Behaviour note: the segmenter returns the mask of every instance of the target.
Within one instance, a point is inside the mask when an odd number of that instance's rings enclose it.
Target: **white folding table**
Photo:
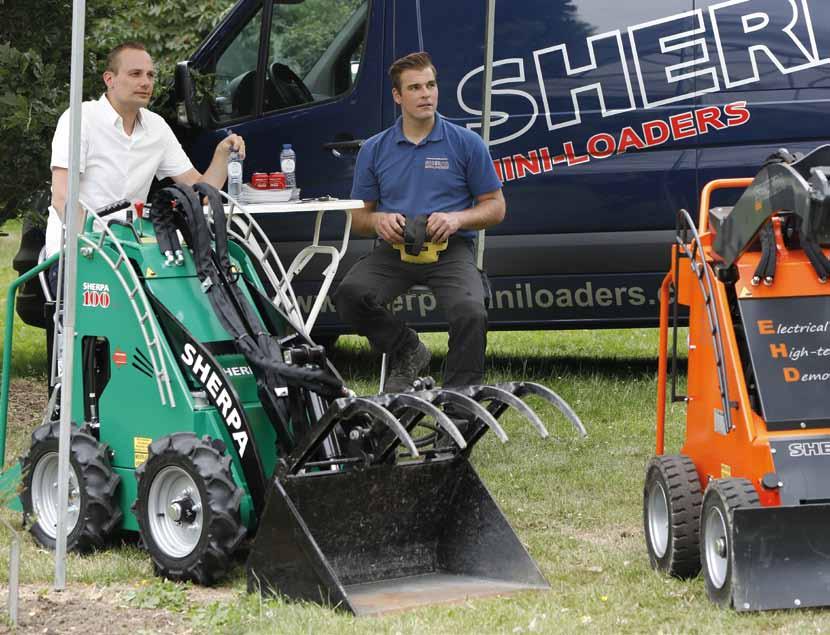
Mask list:
[[[307,335],[311,332],[348,246],[352,217],[351,210],[363,207],[363,200],[341,199],[332,199],[326,198],[278,203],[262,203],[237,205],[237,209],[253,216],[264,216],[276,214],[316,213],[314,232],[311,244],[303,248],[293,259],[287,270],[283,269],[278,257],[269,244],[261,246],[253,255],[264,260],[270,255],[277,263],[280,276],[275,276],[271,282],[277,285],[275,301],[284,305],[288,313],[297,319]],[[292,287],[293,281],[316,255],[329,255],[330,261],[323,272],[323,280],[313,305],[307,316],[303,318]],[[320,244],[320,235],[323,216],[330,211],[344,212],[345,218],[343,232],[339,247]],[[244,222],[244,216],[237,213],[233,205],[226,205],[226,212],[229,216],[229,225],[242,234],[245,241],[249,244],[253,228]]]

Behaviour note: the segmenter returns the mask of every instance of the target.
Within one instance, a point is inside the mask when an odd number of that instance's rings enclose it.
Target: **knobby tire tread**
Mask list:
[[[148,458],[136,471],[138,494],[133,508],[138,521],[142,542],[150,554],[157,575],[176,581],[191,581],[208,586],[223,578],[234,564],[232,555],[245,537],[247,531],[240,520],[240,508],[243,492],[234,482],[230,472],[231,458],[219,452],[210,442],[209,438],[199,439],[194,433],[180,432],[157,439],[149,446]],[[153,477],[164,467],[172,464],[187,470],[199,487],[200,481],[207,496],[202,496],[203,520],[202,538],[192,553],[180,559],[173,558],[163,553],[153,540],[147,516],[147,498],[151,482],[146,480],[147,476]]]
[[[84,427],[71,426],[70,437],[70,459],[76,470],[84,501],[82,505],[83,516],[67,538],[67,550],[83,553],[104,548],[113,530],[121,524],[123,514],[118,504],[116,493],[120,484],[120,476],[114,472],[111,464],[109,446],[101,443]],[[37,460],[46,453],[58,451],[60,428],[60,421],[52,421],[40,425],[31,433],[32,442],[28,452],[20,459],[24,482],[24,489],[20,496],[24,511],[24,521],[30,524],[30,531],[37,542],[50,549],[55,549],[55,541],[41,532],[36,518],[32,523],[33,513],[31,495],[31,473]]]

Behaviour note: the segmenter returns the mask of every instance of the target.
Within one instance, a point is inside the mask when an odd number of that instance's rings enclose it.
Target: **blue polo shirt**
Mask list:
[[[387,212],[398,212],[409,218],[426,213],[460,211],[473,207],[477,196],[500,189],[502,185],[495,171],[491,156],[481,137],[472,131],[449,122],[436,113],[434,129],[416,146],[403,135],[401,118],[391,127],[367,140],[358,153],[350,198],[377,202],[377,210]],[[473,237],[476,232],[462,229],[458,235]]]

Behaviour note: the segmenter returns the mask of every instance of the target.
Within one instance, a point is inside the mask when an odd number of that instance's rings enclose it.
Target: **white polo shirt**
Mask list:
[[[142,107],[131,135],[125,133],[122,119],[103,94],[99,100],[83,102],[82,109],[79,198],[89,207],[96,209],[118,200],[145,201],[154,177],[163,178],[177,176],[189,171],[193,166],[167,123],[158,115]],[[68,110],[59,118],[52,144],[51,167],[68,168],[70,119]],[[47,257],[60,250],[62,222],[53,209],[49,216],[46,234]],[[126,212],[119,212],[111,217],[126,218]]]

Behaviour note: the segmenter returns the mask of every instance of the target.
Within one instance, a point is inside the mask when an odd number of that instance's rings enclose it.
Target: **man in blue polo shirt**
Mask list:
[[[351,198],[364,200],[364,209],[354,211],[352,227],[356,233],[379,236],[377,247],[353,266],[336,290],[335,303],[340,317],[368,338],[375,348],[390,355],[385,392],[401,392],[411,389],[414,379],[428,366],[431,354],[414,332],[384,306],[414,284],[429,285],[449,323],[449,349],[443,382],[446,387],[482,383],[487,326],[484,283],[475,263],[473,239],[476,231],[498,224],[505,216],[505,203],[489,151],[478,134],[444,120],[436,111],[438,98],[437,73],[428,53],[412,53],[396,61],[389,69],[393,97],[403,113],[393,126],[366,141],[358,154]],[[427,213],[426,235],[432,243],[449,242],[436,263],[425,264],[402,262],[401,253],[391,245],[404,243],[404,225]]]

